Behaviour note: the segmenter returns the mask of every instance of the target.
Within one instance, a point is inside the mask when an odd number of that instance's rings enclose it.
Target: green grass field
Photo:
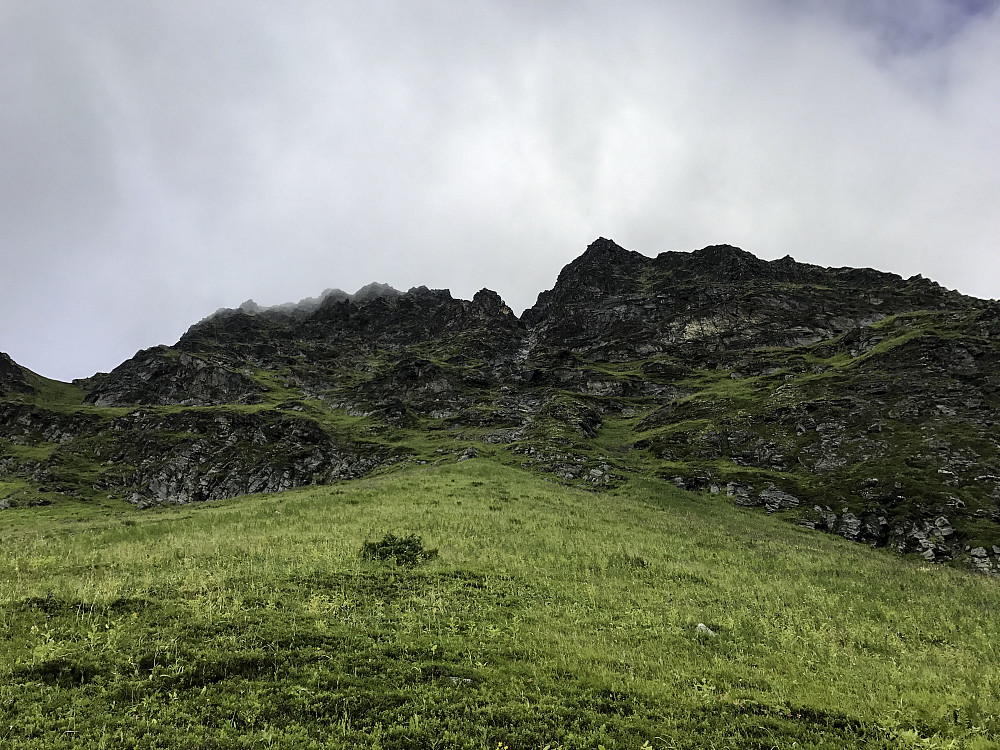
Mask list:
[[[69,503],[0,512],[0,748],[467,748],[476,750],[565,748],[1000,748],[1000,582],[878,551],[732,506],[717,497],[681,493],[668,484],[634,478],[617,490],[594,493],[564,487],[489,457],[408,468],[360,481],[204,505],[137,511]],[[417,535],[438,555],[414,567],[362,560],[361,547],[388,534]]]

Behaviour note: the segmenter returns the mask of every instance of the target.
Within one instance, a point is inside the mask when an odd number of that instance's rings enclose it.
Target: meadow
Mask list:
[[[0,748],[461,748],[471,750],[698,748],[1000,748],[1000,581],[875,550],[734,506],[717,496],[681,492],[668,483],[634,477],[616,489],[596,493],[560,485],[513,465],[500,450],[469,461],[405,466],[369,479],[201,505],[136,510],[124,504],[69,503],[0,512]],[[387,533],[419,542],[428,554],[416,560],[363,558]]]

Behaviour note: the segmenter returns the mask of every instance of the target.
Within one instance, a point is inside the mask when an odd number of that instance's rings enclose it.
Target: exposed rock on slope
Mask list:
[[[119,438],[106,443],[97,452],[97,457],[116,466],[131,468],[119,484],[133,488],[129,500],[140,505],[205,501],[263,492],[274,492],[305,485],[361,477],[386,461],[386,450],[359,442],[337,441],[312,419],[273,412],[248,413],[228,410],[188,411],[163,415],[139,410],[113,420],[107,428]]]
[[[609,240],[599,239],[561,272],[553,290],[540,294],[537,304],[523,314],[523,320],[545,343],[582,352],[601,360],[628,361],[662,353],[707,354],[772,347],[792,347],[813,344],[871,324],[890,315],[959,303],[961,296],[917,278],[906,281],[895,275],[864,269],[826,269],[796,262],[788,257],[772,262],[763,261],[744,251],[728,246],[712,246],[691,253],[665,252],[652,259],[623,249]]]
[[[10,358],[7,354],[0,352],[0,396],[11,394],[25,394],[34,392],[34,388],[28,383],[25,375],[25,371]]]
[[[116,368],[111,373],[94,377],[84,402],[98,406],[151,405],[220,405],[230,403],[255,403],[261,400],[261,394],[265,389],[245,374],[212,362],[207,358],[176,351],[163,346],[145,350]]]

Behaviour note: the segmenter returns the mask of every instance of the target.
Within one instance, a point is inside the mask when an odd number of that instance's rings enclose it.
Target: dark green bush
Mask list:
[[[648,561],[644,558],[640,556],[627,553],[614,553],[609,556],[608,565],[609,569],[647,569],[649,565]]]
[[[361,557],[365,560],[392,561],[401,566],[413,566],[437,557],[438,553],[437,549],[428,549],[423,546],[421,537],[411,534],[405,537],[398,537],[388,532],[381,540],[374,542],[364,542],[361,551]]]

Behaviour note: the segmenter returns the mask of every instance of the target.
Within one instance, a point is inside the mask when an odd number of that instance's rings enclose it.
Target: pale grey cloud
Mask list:
[[[998,296],[998,202],[1000,21],[995,2],[967,0],[624,2],[392,2],[104,0],[83,4],[0,2],[0,260],[0,349],[45,375],[69,379],[108,369],[141,347],[173,341],[203,315],[249,298],[275,305],[339,287],[352,291],[375,279],[402,288],[425,283],[469,298],[481,285],[497,289],[514,308],[524,308],[598,234],[648,254],[730,241],[763,257],[792,256],[824,265],[870,265],[908,275],[919,272],[978,296]]]

